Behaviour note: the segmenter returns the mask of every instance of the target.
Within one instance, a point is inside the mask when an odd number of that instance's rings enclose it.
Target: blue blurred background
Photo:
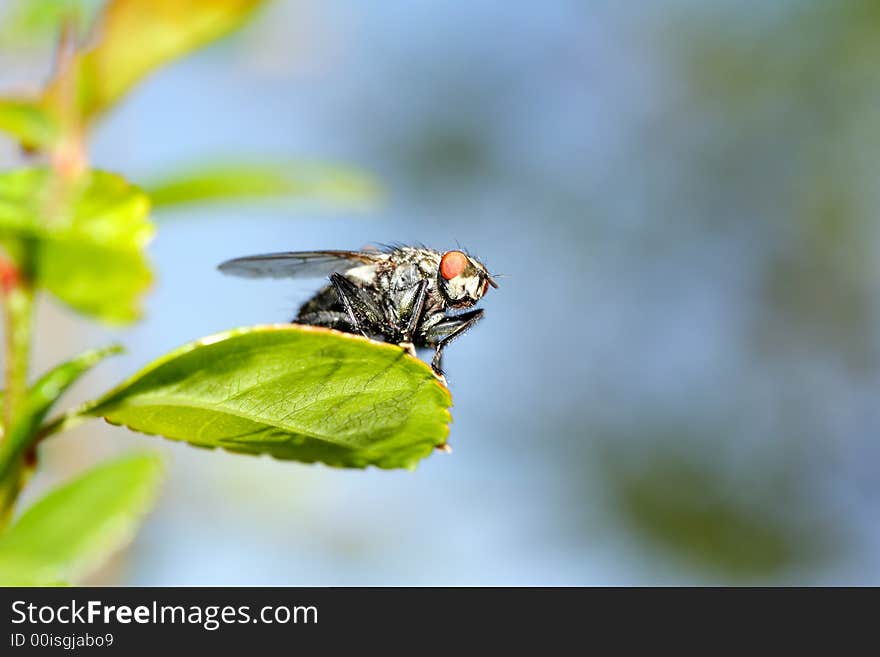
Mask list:
[[[78,349],[120,338],[130,353],[92,374],[78,396],[85,399],[178,344],[234,326],[287,320],[320,282],[239,280],[220,276],[214,266],[226,258],[263,251],[359,247],[372,242],[421,241],[440,250],[462,244],[504,277],[485,300],[486,320],[448,350],[446,365],[455,402],[450,455],[435,454],[414,472],[348,471],[198,450],[92,423],[49,445],[44,470],[29,495],[117,450],[154,449],[169,453],[170,471],[161,499],[134,543],[92,581],[142,585],[296,584],[316,585],[603,584],[880,584],[880,404],[880,237],[876,217],[880,203],[880,2],[868,0],[754,2],[670,0],[647,3],[551,0],[537,4],[278,0],[238,34],[149,78],[102,126],[94,138],[93,163],[144,183],[194,162],[237,160],[335,161],[362,167],[381,180],[386,200],[372,212],[274,203],[163,212],[151,254],[158,278],[143,322],[125,332],[100,329],[47,302],[40,309],[37,368],[43,369]],[[0,83],[22,88],[45,75],[50,48],[6,33],[0,61]],[[18,156],[4,143],[0,163],[13,164]]]

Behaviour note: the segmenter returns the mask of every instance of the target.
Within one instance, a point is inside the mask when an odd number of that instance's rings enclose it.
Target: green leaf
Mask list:
[[[42,376],[29,390],[22,410],[13,426],[0,443],[0,481],[5,481],[10,470],[15,464],[18,458],[33,442],[39,427],[55,403],[65,391],[83,375],[103,359],[122,352],[122,348],[116,344],[102,349],[90,350],[54,368]]]
[[[378,187],[371,177],[356,170],[332,165],[308,164],[291,165],[226,164],[191,169],[166,178],[146,188],[154,208],[160,209],[181,204],[269,199],[307,199],[347,206],[366,207],[374,205],[379,196]]]
[[[43,576],[43,570],[40,563],[36,562],[25,555],[11,554],[0,559],[0,587],[56,587],[69,586],[69,584],[61,580]]]
[[[81,313],[112,323],[133,321],[140,315],[140,299],[153,279],[143,250],[155,231],[148,218],[149,200],[144,193],[121,177],[107,172],[89,171],[69,187],[44,168],[18,170],[0,174],[0,241],[14,254],[21,252],[26,241],[33,256],[36,284],[46,288],[62,301]]]
[[[415,468],[416,462],[446,442],[451,401],[448,389],[437,381],[429,367],[397,346],[334,331],[288,324],[252,327],[234,330],[193,342],[160,358],[104,397],[79,409],[81,414],[105,417],[109,422],[202,447],[219,447],[235,452],[270,455],[279,458],[347,467]]]
[[[20,549],[4,551],[0,547],[0,587],[32,587],[65,586],[70,585],[55,575],[51,568],[46,568],[38,555],[25,553]]]
[[[58,131],[57,121],[35,101],[7,98],[0,98],[0,130],[7,132],[16,138],[25,146],[30,148],[42,146],[50,143],[56,138]]]
[[[155,455],[129,456],[103,464],[52,491],[28,509],[0,538],[0,584],[15,583],[45,583],[76,580],[90,573],[113,553],[129,541],[141,519],[154,500],[162,474],[162,461]]]
[[[46,92],[46,101],[53,106],[63,106],[65,85],[70,83],[66,76],[75,76],[78,93],[78,113],[87,121],[112,106],[144,77],[165,64],[226,35],[241,25],[264,0],[109,0],[95,27],[96,45],[78,56],[73,65],[52,81]]]

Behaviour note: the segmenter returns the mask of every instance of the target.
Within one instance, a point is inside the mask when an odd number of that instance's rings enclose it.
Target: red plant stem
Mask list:
[[[33,291],[27,276],[23,275],[22,271],[8,260],[0,259],[0,287],[3,297],[3,310],[5,341],[4,404],[3,413],[4,427],[10,427],[26,394],[31,337],[31,320],[33,297]]]

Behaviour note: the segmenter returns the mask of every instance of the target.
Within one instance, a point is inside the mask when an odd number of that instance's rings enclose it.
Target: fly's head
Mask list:
[[[466,308],[474,305],[485,295],[490,286],[497,288],[497,285],[483,264],[459,250],[445,252],[441,258],[437,275],[438,287],[447,305],[452,308]]]

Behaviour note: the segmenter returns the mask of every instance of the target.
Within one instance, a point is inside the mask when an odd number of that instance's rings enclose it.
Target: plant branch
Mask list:
[[[0,286],[3,296],[3,315],[5,338],[4,354],[5,358],[3,412],[4,440],[10,440],[10,433],[26,399],[32,331],[32,315],[34,294],[29,268],[15,265],[11,261],[3,259],[0,263]],[[22,463],[13,464],[12,471],[5,473],[0,483],[0,527],[5,526],[9,519],[15,502],[31,468]],[[22,250],[27,252],[27,244]],[[24,262],[29,262],[26,256]]]
[[[0,265],[0,276],[3,292],[3,312],[5,336],[4,407],[3,411],[4,425],[8,429],[12,424],[26,394],[27,387],[32,331],[31,323],[34,293],[29,278],[22,270],[7,262]]]
[[[41,426],[36,435],[34,441],[34,445],[38,444],[45,439],[59,433],[65,432],[93,418],[78,414],[75,410],[59,416]]]

